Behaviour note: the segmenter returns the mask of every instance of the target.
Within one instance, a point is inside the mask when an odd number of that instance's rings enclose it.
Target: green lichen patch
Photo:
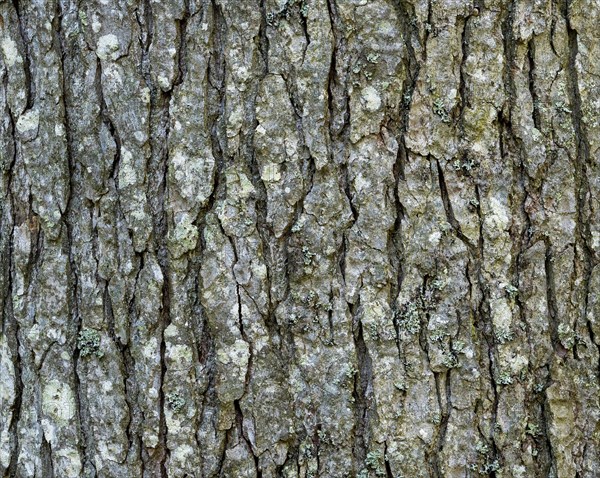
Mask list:
[[[381,453],[377,451],[372,451],[367,454],[365,461],[366,468],[371,471],[377,476],[385,476],[386,473],[385,468],[383,457]]]
[[[185,405],[185,399],[177,392],[171,392],[166,394],[165,398],[167,406],[175,413],[177,413],[181,411]]]
[[[575,335],[572,330],[568,325],[564,324],[560,324],[558,327],[558,337],[561,343],[566,349],[570,349],[574,346],[575,342]]]
[[[169,233],[169,250],[174,258],[179,258],[196,247],[199,235],[198,228],[186,217],[178,223],[174,229]]]
[[[99,358],[103,357],[104,353],[101,349],[101,339],[99,334],[96,330],[90,329],[85,329],[79,332],[77,343],[77,346],[80,351],[80,356],[83,357],[93,355]]]

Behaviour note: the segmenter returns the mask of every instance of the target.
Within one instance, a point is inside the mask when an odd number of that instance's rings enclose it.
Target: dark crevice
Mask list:
[[[262,80],[269,72],[269,39],[267,33],[267,26],[268,24],[267,19],[266,0],[260,0],[261,21],[259,29],[259,36],[258,34],[259,42],[258,47],[263,63],[263,67]]]
[[[476,208],[477,216],[479,220],[479,237],[477,249],[478,253],[474,263],[474,274],[477,279],[476,285],[479,290],[480,297],[477,305],[477,309],[473,311],[477,317],[475,325],[479,332],[481,353],[481,369],[487,369],[489,377],[492,404],[490,426],[492,437],[487,437],[491,441],[493,456],[497,456],[498,452],[493,434],[497,423],[499,400],[498,384],[496,382],[494,370],[496,366],[495,353],[495,343],[493,331],[493,326],[491,318],[490,295],[489,287],[485,278],[483,269],[484,257],[483,214],[481,210],[481,193],[478,185],[475,185],[475,191],[477,204]],[[501,146],[501,157],[503,158],[502,144]],[[499,134],[501,139],[501,128]]]
[[[173,86],[179,85],[183,82],[187,72],[187,29],[188,23],[191,18],[189,0],[184,0],[184,13],[182,18],[176,21],[178,41],[177,60],[177,74]]]
[[[271,244],[275,235],[267,218],[268,202],[268,195],[266,186],[262,179],[254,145],[254,134],[258,125],[258,121],[256,117],[256,103],[262,82],[268,74],[269,64],[269,42],[267,34],[267,16],[265,0],[260,0],[261,18],[256,45],[259,52],[255,66],[258,78],[252,91],[249,101],[249,112],[248,116],[251,122],[251,126],[245,140],[245,146],[244,150],[251,175],[252,182],[257,192],[256,203],[256,227],[260,238],[267,275],[266,282],[270,283],[277,270],[276,260],[273,256]],[[276,337],[281,336],[282,332],[276,318],[274,300],[270,286],[267,290],[268,300],[266,313],[262,315],[270,337]],[[252,295],[248,293],[249,298],[254,302]],[[257,310],[261,309],[257,306]]]
[[[540,130],[541,127],[540,104],[539,96],[536,90],[535,77],[536,79],[535,52],[535,42],[534,38],[531,38],[528,43],[528,52],[527,50],[529,65],[529,79],[528,84],[533,106],[533,111],[532,113],[534,125],[536,129]]]
[[[296,128],[299,140],[299,149],[303,159],[302,172],[302,176],[305,180],[304,192],[296,204],[295,209],[295,218],[292,224],[296,223],[304,212],[304,202],[306,198],[312,190],[315,182],[316,166],[315,161],[310,152],[305,140],[306,135],[304,131],[303,120],[302,107],[297,90],[296,81],[296,73],[292,68],[288,75],[282,75],[289,97],[289,99],[294,111],[296,122]],[[261,188],[265,187],[261,180]],[[291,229],[291,225],[287,229]]]
[[[470,107],[470,100],[468,95],[466,66],[466,61],[469,55],[469,51],[471,35],[471,26],[469,21],[471,17],[467,16],[463,22],[463,27],[461,35],[461,59],[459,69],[459,96],[460,100],[458,104],[458,121],[462,128],[464,118],[463,117],[465,108]]]
[[[407,213],[401,201],[399,191],[400,181],[404,181],[404,166],[408,159],[408,154],[404,142],[404,137],[401,136],[396,160],[393,167],[394,182],[393,189],[394,204],[396,213],[393,227],[390,233],[390,237],[388,241],[390,253],[389,252],[390,261],[395,272],[395,281],[392,281],[390,291],[390,301],[393,305],[401,289],[404,277],[404,247],[402,233],[402,226],[403,220],[407,217]]]
[[[243,167],[250,171],[253,183],[258,192],[256,200],[257,225],[267,266],[267,285],[275,282],[273,270],[276,261],[272,252],[274,239],[266,218],[267,192],[260,178],[259,166],[253,148],[253,132],[257,121],[252,116],[261,75],[266,75],[269,68],[269,34],[284,36],[284,30],[275,31],[267,22],[267,8],[270,4],[265,0],[260,1],[262,20],[255,42],[260,55],[254,58],[255,66],[261,72],[254,80],[256,89],[244,91],[244,129],[240,135],[241,150],[229,157],[226,130],[226,84],[227,27],[222,9],[223,1],[209,0],[205,3],[206,12],[212,11],[212,18],[207,19],[211,33],[211,45],[206,53],[210,58],[208,62],[206,93],[207,126],[210,130],[210,147],[216,162],[217,173],[213,180],[213,191],[206,206],[201,208],[195,223],[202,230],[217,201],[225,195],[224,169],[230,166]],[[144,300],[137,281],[144,264],[144,255],[156,253],[165,279],[162,291],[163,296],[159,329],[163,332],[170,322],[170,297],[173,293],[169,279],[170,273],[167,246],[168,219],[165,209],[168,198],[167,183],[171,93],[160,92],[151,82],[148,49],[152,41],[153,22],[160,18],[152,19],[152,0],[143,0],[139,10],[143,15],[138,17],[142,50],[140,71],[151,91],[149,161],[149,178],[146,191],[149,196],[154,224],[152,242],[149,251],[134,258],[134,268],[138,263],[135,291],[138,300]],[[394,192],[388,196],[392,203],[387,205],[396,214],[395,223],[388,239],[388,259],[391,271],[389,299],[392,304],[403,287],[404,275],[412,265],[406,262],[403,240],[412,240],[405,237],[407,214],[403,203],[408,204],[408,199],[401,197],[400,189],[413,159],[409,154],[404,138],[412,102],[412,93],[416,86],[420,68],[419,62],[426,58],[425,46],[419,37],[418,18],[412,3],[407,0],[394,0],[402,33],[402,41],[405,45],[403,62],[405,78],[403,83],[401,103],[395,112],[386,113],[385,127],[392,131],[398,141],[398,154],[393,168]],[[466,292],[473,301],[473,311],[477,329],[471,333],[478,335],[481,354],[479,365],[483,376],[481,393],[488,397],[478,402],[476,416],[488,418],[491,413],[491,426],[483,428],[493,430],[498,419],[499,396],[503,389],[495,380],[497,373],[497,344],[494,338],[490,304],[491,298],[489,278],[483,268],[484,251],[483,214],[480,205],[480,189],[485,198],[491,194],[485,181],[492,179],[484,177],[475,190],[477,204],[475,208],[480,224],[479,240],[466,238],[452,208],[457,186],[446,182],[443,165],[436,159],[439,186],[445,214],[457,237],[467,245],[471,254],[467,267],[467,279],[471,288]],[[591,153],[583,114],[585,109],[578,86],[577,68],[580,53],[578,47],[578,33],[568,21],[569,1],[564,6],[568,37],[568,68],[567,81],[570,112],[576,143],[576,157],[572,158],[575,171],[576,202],[575,275],[583,277],[580,293],[584,306],[577,312],[582,314],[572,318],[579,329],[587,332],[600,351],[600,344],[594,334],[593,323],[586,317],[590,296],[594,291],[591,286],[591,273],[594,262],[591,237],[590,172]],[[352,58],[352,48],[345,43],[353,36],[344,31],[345,26],[337,7],[343,0],[327,0],[327,4],[334,40],[327,89],[329,135],[331,142],[327,168],[335,168],[339,179],[338,184],[353,218],[352,227],[359,217],[360,205],[353,196],[352,171],[348,165],[348,154],[353,148],[348,139],[350,128],[350,102],[346,58]],[[124,363],[125,385],[125,397],[130,414],[127,430],[127,437],[132,448],[139,447],[141,456],[142,476],[167,476],[166,465],[169,454],[166,436],[165,397],[162,388],[167,370],[165,359],[166,344],[163,336],[160,348],[160,407],[159,444],[156,450],[142,450],[139,427],[142,421],[137,398],[140,389],[134,378],[135,365],[128,344],[121,344],[115,332],[115,319],[107,282],[100,281],[104,296],[104,311],[109,335],[119,348]],[[76,158],[67,106],[71,100],[65,90],[69,80],[65,65],[61,65],[64,103],[56,108],[64,108],[67,142],[67,150],[64,159],[68,163],[69,183],[69,194],[62,220],[64,245],[68,252],[69,268],[68,285],[70,290],[69,303],[69,348],[75,343],[77,334],[82,328],[80,309],[82,300],[79,296],[84,277],[79,277],[80,258],[73,242],[78,241],[76,223],[83,215],[79,209],[82,204],[80,190],[82,178]],[[13,250],[14,232],[10,232],[6,247],[2,243],[2,252],[8,258],[1,263],[3,275],[8,270],[3,307],[3,332],[8,339],[15,371],[16,390],[9,429],[12,456],[8,470],[9,476],[17,476],[19,442],[21,407],[29,392],[23,390],[24,380],[28,386],[35,377],[28,378],[28,357],[33,351],[20,352],[27,342],[20,343],[19,324],[12,309],[13,279],[16,275]],[[353,459],[360,470],[371,446],[371,430],[375,415],[373,397],[373,369],[378,363],[373,363],[365,340],[360,308],[358,303],[348,305],[353,323],[353,339],[359,371],[354,375],[353,395],[355,411],[353,435],[346,438],[353,446]],[[500,161],[511,162],[520,144],[516,135],[517,122],[511,123],[512,112],[517,110],[515,86],[517,71],[514,67],[517,47],[525,47],[514,38],[513,28],[516,6],[512,4],[502,11],[507,13],[502,22],[505,60],[504,81],[508,96],[503,110],[498,116]],[[527,214],[526,203],[534,191],[526,191],[529,179],[523,162],[524,150],[519,150],[521,162],[512,162],[513,178],[517,189],[515,207],[521,207],[519,222],[510,236],[515,242],[512,253],[516,252],[510,275],[520,282],[524,258],[522,253],[531,243],[530,231],[536,218]],[[206,389],[201,391],[203,406],[218,408],[219,404],[216,394],[215,349],[209,326],[204,316],[200,299],[195,296],[192,308],[197,357],[202,367],[208,367]],[[432,467],[434,476],[442,476],[444,469],[442,460],[451,408],[451,376],[455,377],[454,372],[435,372],[436,393],[441,413],[441,421],[424,468]],[[81,444],[85,472],[93,476],[97,474],[92,465],[94,445],[90,429],[90,413],[85,402],[92,389],[87,389],[85,374],[93,362],[84,361],[76,349],[72,356],[75,367],[75,387],[77,391],[78,411],[83,430]],[[563,286],[555,283],[561,271],[555,270],[554,259],[559,253],[549,237],[545,239],[544,267],[546,274],[546,296],[552,345],[559,356],[567,354],[558,337],[559,309],[557,290]],[[236,445],[235,438],[243,439],[254,458],[256,476],[261,476],[260,461],[251,445],[248,430],[244,431],[244,420],[242,409],[248,414],[244,401],[236,400],[234,404],[236,421],[231,431],[215,431],[215,443],[222,443],[225,434],[224,445],[216,455],[221,453],[219,475],[228,472],[222,468],[227,460],[226,452]],[[544,111],[540,105],[540,71],[536,71],[536,46],[541,50],[540,36],[529,40],[524,60],[529,63],[528,75],[518,79],[528,81],[533,106],[532,119],[536,128],[540,129]],[[461,49],[459,90],[460,98],[459,109],[455,114],[461,123],[465,109],[474,98],[469,97],[469,78],[465,63],[469,54],[472,17],[459,17],[458,36],[462,25]],[[20,11],[24,2],[12,0],[19,22],[22,44],[18,48],[25,51],[24,65],[27,87],[27,108],[31,108],[36,100],[30,53],[36,53],[27,37],[34,30],[26,28],[31,16],[29,11]],[[121,151],[121,139],[110,117],[102,89],[102,65],[99,59],[91,62],[96,61],[96,88],[98,95],[101,120],[110,133],[116,146],[114,157],[107,173],[117,184]],[[191,31],[190,18],[190,2],[185,0],[185,15],[177,21],[179,52],[176,60],[178,69],[175,86],[186,80],[188,55],[186,42]],[[15,213],[17,193],[13,196],[12,188],[21,188],[20,184],[13,186],[13,165],[18,164],[15,131],[15,119],[10,111],[10,129],[15,147],[12,163],[8,169],[8,191],[3,209],[2,232],[14,226],[7,218]],[[317,172],[314,160],[305,145],[302,149],[305,179],[303,197],[296,204],[295,216],[296,222],[304,212],[304,199],[321,173]],[[268,310],[265,319],[270,335],[290,334],[289,343],[292,350],[294,340],[293,333],[275,323],[275,310],[282,298],[272,299],[268,290]],[[286,84],[294,110],[298,133],[303,136],[302,101],[295,89],[296,79],[293,74],[286,75]],[[293,261],[287,261],[288,240],[291,235],[291,224],[277,244],[282,253],[276,258],[283,263],[285,288],[284,301],[290,291],[289,270]],[[201,239],[197,248],[189,258],[190,282],[197,292],[202,286],[198,278],[204,245]],[[349,245],[348,229],[339,233],[337,256],[338,275],[345,281],[347,249]],[[249,327],[245,331],[241,303],[255,300],[251,289],[237,285],[238,315],[240,333],[248,343]],[[544,437],[534,438],[538,444],[545,440],[550,456],[550,466],[555,468],[548,428],[551,420],[547,402],[541,404],[541,413],[536,402],[535,411],[543,415]],[[53,477],[52,460],[53,451],[43,435],[40,456],[42,463],[41,473],[46,477]],[[530,340],[531,332],[521,300],[517,295],[516,302],[525,331],[526,340]],[[400,325],[395,314],[393,318],[396,334],[396,344],[401,363],[406,359],[402,350]],[[299,13],[300,25],[295,25],[295,33],[305,36],[309,44],[307,17]],[[61,58],[68,58],[64,43],[70,41],[60,29],[60,25],[56,25]],[[34,264],[43,258],[43,234],[39,234],[34,250]],[[437,7],[433,1],[422,5],[430,27]],[[427,354],[429,345],[426,328],[422,325],[418,343]],[[246,391],[248,389],[252,373],[254,353],[250,344],[250,357],[245,379]],[[297,446],[289,444],[287,464],[299,461]],[[321,425],[317,425],[314,441],[321,452],[326,451],[326,442],[320,440]],[[332,336],[337,317],[328,311],[329,332]],[[325,473],[326,457],[317,455],[320,473]],[[192,426],[200,427],[202,420],[211,420],[199,412]],[[241,242],[234,237],[229,237],[235,255]],[[390,463],[385,460],[385,473],[388,478],[394,476]],[[35,274],[31,259],[24,274]],[[384,442],[385,454],[394,447],[392,441]],[[536,470],[545,475],[551,473],[540,464]],[[196,443],[199,448],[205,439],[196,434]],[[147,465],[160,467],[160,472],[144,467]],[[17,168],[15,184],[22,179],[17,176],[22,173]],[[284,473],[282,464],[277,471],[279,477]],[[493,452],[496,457],[499,451],[493,442]],[[94,247],[94,258],[99,254],[99,248]],[[459,328],[469,327],[462,324],[459,313]],[[130,311],[129,320],[134,317],[136,311]],[[426,44],[429,33],[424,33],[423,37]],[[551,38],[556,24],[553,18]],[[332,170],[324,169],[324,174],[329,174]],[[581,327],[581,320],[585,320],[585,327]],[[427,288],[427,277],[422,292]],[[299,20],[294,12],[294,22]],[[64,21],[58,14],[58,22]],[[486,436],[486,442],[494,437]]]
[[[545,238],[545,266],[546,288],[546,295],[549,327],[550,331],[550,337],[555,351],[559,356],[564,357],[568,351],[564,348],[559,339],[558,329],[559,321],[557,299],[554,269],[554,252],[549,238]]]
[[[227,136],[225,130],[225,111],[226,105],[225,84],[226,66],[224,54],[227,26],[221,8],[215,1],[211,0],[213,21],[214,25],[211,34],[211,48],[207,71],[208,84],[207,93],[207,101],[210,106],[207,114],[211,140],[212,154],[215,159],[217,171],[213,191],[217,189],[219,178],[223,170],[227,165],[227,160],[225,156]]]
[[[144,466],[163,478],[168,477],[166,464],[170,454],[167,442],[167,430],[165,409],[166,401],[164,386],[167,369],[166,360],[166,344],[164,332],[171,322],[170,309],[171,286],[170,281],[170,267],[166,240],[168,228],[165,208],[166,188],[166,179],[168,168],[168,139],[170,118],[169,113],[171,94],[162,92],[152,81],[150,56],[150,47],[153,43],[154,31],[154,18],[151,0],[142,0],[141,11],[136,9],[136,18],[139,29],[139,38],[141,53],[139,60],[140,72],[150,93],[150,101],[148,114],[150,143],[150,152],[146,165],[148,182],[146,196],[150,198],[150,205],[153,212],[153,251],[144,250],[136,253],[139,263],[131,305],[135,303],[139,277],[147,261],[144,254],[155,254],[163,277],[161,294],[162,298],[161,307],[158,313],[160,318],[157,332],[160,336],[160,381],[158,386],[159,403],[158,444],[154,450],[150,450]]]
[[[451,405],[451,369],[448,369],[443,375],[440,373],[434,373],[437,400],[441,415],[441,420],[437,432],[436,440],[432,444],[432,450],[430,467],[434,470],[434,476],[440,478],[444,476],[441,467],[442,463],[440,462],[445,440],[450,415]],[[442,391],[442,384],[444,388]]]
[[[394,183],[393,197],[396,214],[393,228],[388,242],[390,251],[389,256],[393,266],[396,280],[392,282],[392,286],[390,290],[390,301],[394,310],[394,303],[402,287],[404,276],[404,249],[402,231],[402,223],[408,216],[399,193],[400,181],[405,181],[405,169],[409,159],[409,151],[406,146],[405,135],[408,128],[409,117],[413,96],[420,70],[420,65],[413,47],[413,39],[420,39],[417,24],[417,18],[412,4],[403,0],[394,0],[394,6],[398,22],[399,22],[406,51],[403,61],[406,71],[406,76],[403,81],[402,96],[397,113],[397,117],[392,120],[397,124],[391,126],[396,135],[398,143],[398,149],[395,162],[393,167]],[[396,330],[396,340],[401,360],[399,333],[399,326],[394,315],[394,326]]]
[[[504,114],[510,122],[510,114],[516,95],[516,89],[514,79],[514,73],[515,57],[516,43],[513,32],[514,18],[514,12],[515,4],[510,3],[506,5],[506,10],[502,24],[502,30],[504,53],[506,60],[504,64],[503,79],[503,83],[506,91],[506,99],[505,106],[509,110]]]
[[[358,371],[355,375],[353,396],[355,405],[355,416],[353,450],[353,456],[357,465],[358,469],[360,469],[366,458],[370,440],[370,432],[371,420],[373,412],[372,407],[373,367],[372,361],[365,342],[362,323],[357,316],[357,312],[358,306],[351,306],[351,311],[353,318],[356,323],[354,326],[354,341],[358,367]]]
[[[549,457],[548,472],[546,476],[557,476],[556,463],[555,453],[552,445],[552,441],[550,438],[549,428],[549,424],[552,423],[552,418],[548,409],[549,407],[547,403],[547,396],[544,390],[544,399],[541,403],[541,411],[543,419],[541,422],[543,428],[542,432],[545,439],[545,447],[548,452]]]
[[[338,179],[340,189],[345,194],[348,206],[352,215],[352,222],[342,233],[339,241],[337,266],[344,284],[346,279],[346,258],[348,242],[348,231],[356,221],[359,214],[352,200],[347,162],[347,155],[349,140],[350,110],[349,103],[348,76],[350,67],[347,59],[345,64],[340,63],[347,57],[347,41],[344,32],[344,26],[339,14],[337,0],[327,0],[327,10],[334,41],[327,81],[328,120],[330,163],[335,165],[339,168]]]
[[[309,34],[307,22],[307,18],[303,11],[300,8],[298,14],[300,22],[299,23],[302,29],[303,35],[306,41],[303,51],[302,60],[302,64],[304,64],[306,56],[306,52],[311,42],[310,34]]]
[[[391,466],[388,457],[388,449],[387,442],[384,442],[384,464],[385,468],[386,478],[394,478],[394,474],[392,472]]]
[[[571,0],[567,0],[565,16],[567,29],[569,53],[568,62],[568,76],[567,83],[573,129],[575,134],[575,147],[576,153],[575,166],[575,197],[576,201],[575,254],[575,264],[574,271],[583,278],[581,288],[583,292],[580,297],[583,307],[580,308],[580,316],[573,319],[573,329],[577,330],[577,323],[587,324],[587,313],[592,270],[594,265],[593,252],[591,248],[592,240],[590,215],[591,207],[591,195],[588,173],[588,169],[590,165],[590,148],[579,85],[577,58],[579,54],[578,34],[571,24],[570,15]],[[576,340],[573,349],[574,355],[578,357],[578,344]]]
[[[137,402],[137,398],[139,390],[135,375],[135,364],[130,349],[130,343],[123,344],[116,335],[115,330],[115,323],[111,297],[108,288],[108,284],[105,283],[103,299],[104,307],[104,315],[107,319],[110,338],[119,350],[122,360],[124,378],[123,382],[124,392],[124,396],[127,407],[129,417],[126,427],[126,432],[129,446],[128,455],[134,449],[141,449],[141,440],[137,433],[141,420],[139,406]],[[142,466],[144,466],[143,460],[140,460]],[[144,476],[143,471],[141,476]]]
[[[477,255],[476,251],[476,247],[469,238],[465,236],[461,229],[460,225],[454,214],[450,200],[445,179],[443,170],[438,159],[436,159],[438,178],[441,196],[448,223],[451,225],[456,235],[467,247],[471,253],[475,256]]]
[[[47,440],[44,433],[41,433],[41,451],[40,455],[41,467],[41,475],[45,478],[55,478],[54,467],[53,469],[52,452],[51,445]]]
[[[77,222],[77,211],[81,208],[79,191],[81,176],[73,155],[72,148],[73,140],[71,131],[69,115],[69,106],[67,102],[67,73],[64,62],[67,51],[67,41],[62,30],[63,13],[59,2],[57,2],[53,23],[53,29],[55,33],[54,41],[60,63],[60,73],[62,94],[60,96],[62,103],[60,107],[64,116],[64,122],[66,134],[66,160],[69,173],[69,187],[67,200],[62,219],[66,232],[66,236],[63,241],[68,252],[69,263],[67,280],[69,285],[70,296],[68,300],[68,306],[72,324],[77,324],[70,334],[74,343],[83,326],[81,315],[79,309],[80,304],[79,289],[79,276],[76,258],[73,252],[73,246],[75,242],[75,233],[72,226]],[[95,447],[90,414],[87,403],[85,387],[86,381],[85,375],[80,373],[86,371],[87,365],[80,363],[80,351],[74,347],[73,354],[74,371],[73,376],[78,416],[81,433],[80,450],[85,476],[96,476],[96,472],[93,457],[95,453]]]
[[[7,341],[11,353],[15,377],[15,393],[10,420],[8,427],[8,435],[12,438],[10,459],[7,470],[9,477],[16,476],[19,442],[18,428],[21,417],[23,398],[23,366],[21,357],[20,329],[19,324],[14,314],[13,305],[14,290],[13,277],[16,272],[13,258],[12,245],[14,241],[14,219],[15,199],[12,192],[14,166],[17,160],[17,142],[15,134],[15,121],[5,96],[5,106],[8,113],[8,132],[12,140],[10,147],[5,151],[6,157],[10,156],[10,162],[5,170],[6,193],[1,210],[0,234],[0,244],[2,248],[0,263],[2,276],[0,280],[4,288],[2,299],[2,319],[0,329]],[[3,76],[5,90],[8,82],[8,76]]]
[[[15,372],[15,395],[12,407],[12,413],[8,427],[8,434],[12,437],[14,441],[11,447],[11,452],[10,461],[7,469],[9,477],[16,476],[19,442],[18,428],[21,417],[22,409],[24,381],[23,380],[23,367],[20,352],[21,345],[19,340],[20,328],[12,309],[12,301],[6,300],[4,302],[2,325],[2,332],[9,342],[11,353],[13,357],[13,365]],[[12,279],[13,269],[12,254],[8,254],[9,259],[8,270],[9,279],[8,283],[7,290],[11,298],[13,291]],[[11,232],[11,243],[14,236]]]
[[[23,65],[25,79],[26,93],[26,110],[31,109],[34,105],[36,96],[35,85],[32,78],[32,65],[30,49],[31,42],[28,38],[23,20],[28,15],[24,15],[20,7],[20,0],[12,0],[13,6],[15,10],[18,24],[18,28],[24,54]]]
[[[234,407],[236,415],[236,422],[237,432],[239,436],[243,439],[246,444],[247,450],[252,454],[255,465],[256,478],[262,478],[262,471],[259,462],[259,457],[255,455],[253,449],[252,444],[250,440],[244,431],[243,422],[243,415],[239,400],[234,400]]]
[[[111,166],[108,173],[108,177],[112,179],[118,187],[118,175],[121,156],[121,142],[118,131],[115,126],[109,114],[107,105],[104,97],[102,85],[102,65],[100,59],[96,58],[96,72],[95,83],[96,91],[100,104],[100,115],[103,122],[110,134],[115,144],[115,152]]]

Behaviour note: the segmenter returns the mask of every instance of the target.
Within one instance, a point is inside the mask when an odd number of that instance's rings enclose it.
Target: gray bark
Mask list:
[[[600,477],[600,32],[600,5],[587,0],[0,0],[0,313],[0,474],[4,477],[255,477]]]

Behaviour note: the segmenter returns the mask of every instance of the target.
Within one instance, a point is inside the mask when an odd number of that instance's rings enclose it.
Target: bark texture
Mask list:
[[[182,477],[314,478],[319,477],[599,477],[600,473],[600,3],[589,0],[0,0],[0,313],[0,476],[21,478]]]

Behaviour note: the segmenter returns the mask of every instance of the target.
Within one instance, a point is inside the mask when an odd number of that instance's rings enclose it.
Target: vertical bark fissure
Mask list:
[[[436,439],[433,443],[432,450],[432,467],[436,477],[444,477],[441,466],[442,464],[442,454],[444,446],[452,404],[451,399],[451,369],[447,369],[442,378],[442,373],[434,373],[437,398],[441,413],[441,420],[437,431],[437,435]],[[444,389],[442,393],[442,382]]]
[[[461,130],[464,129],[463,122],[464,124],[464,110],[471,105],[468,96],[468,92],[466,72],[466,61],[469,55],[470,41],[471,33],[470,20],[471,16],[466,16],[463,21],[463,26],[461,36],[461,58],[459,66],[459,98],[460,100],[457,105],[458,109],[458,123]]]
[[[485,436],[486,440],[491,442],[494,455],[496,455],[497,451],[494,435],[494,431],[497,421],[499,398],[498,386],[495,373],[496,362],[494,353],[495,345],[489,299],[489,287],[484,276],[483,264],[484,260],[484,238],[483,229],[484,225],[483,216],[481,208],[481,196],[479,186],[475,185],[475,191],[477,204],[476,209],[479,225],[478,255],[475,261],[475,274],[480,295],[477,306],[476,315],[479,319],[476,325],[482,340],[480,346],[482,357],[485,356],[487,360],[487,370],[490,382],[490,387],[492,394],[491,431],[491,435]],[[501,135],[501,126],[499,122],[500,148],[502,157],[503,149]]]
[[[77,420],[79,421],[81,434],[80,451],[85,473],[95,476],[96,472],[93,458],[95,447],[91,423],[90,412],[87,405],[86,394],[84,388],[87,379],[80,377],[80,369],[87,371],[87,365],[80,365],[80,351],[75,346],[78,335],[82,330],[83,324],[79,308],[80,303],[79,290],[80,284],[77,261],[73,251],[75,239],[73,229],[73,225],[76,221],[74,206],[75,196],[78,192],[76,182],[80,177],[75,164],[72,148],[73,141],[67,94],[66,74],[64,61],[67,50],[66,41],[62,30],[63,14],[60,2],[56,1],[53,23],[54,41],[60,64],[61,93],[60,98],[66,137],[66,161],[69,173],[68,184],[68,196],[66,202],[65,211],[61,211],[62,219],[66,232],[65,242],[68,250],[69,271],[68,278],[70,296],[68,300],[69,312],[76,326],[75,331],[70,334],[74,345],[73,354],[73,373],[77,410]]]
[[[177,74],[173,84],[176,86],[182,84],[187,72],[186,63],[187,27],[190,20],[194,15],[190,13],[190,0],[184,0],[184,10],[183,17],[177,21],[178,40],[177,55]]]
[[[562,345],[559,339],[558,330],[559,321],[556,289],[554,267],[554,251],[549,239],[545,238],[545,265],[546,287],[546,298],[548,306],[548,317],[550,329],[550,336],[554,349],[559,355],[564,356],[567,352]]]
[[[528,85],[529,87],[533,107],[532,116],[535,128],[539,130],[541,126],[540,103],[539,95],[538,94],[535,80],[536,76],[535,59],[535,38],[533,37],[529,40],[527,53],[529,65]]]
[[[35,85],[32,79],[32,64],[30,50],[29,48],[30,42],[27,36],[25,25],[23,23],[24,18],[26,17],[21,10],[20,5],[20,0],[12,0],[13,6],[15,10],[18,24],[18,28],[25,58],[23,62],[24,66],[24,70],[26,90],[26,105],[25,109],[28,110],[32,108],[35,102],[36,96]]]
[[[410,3],[402,0],[396,0],[393,5],[395,10],[397,19],[400,25],[406,52],[403,58],[403,62],[406,72],[406,76],[403,81],[401,101],[399,106],[397,132],[398,150],[393,168],[394,182],[394,195],[395,218],[391,235],[392,253],[391,260],[396,270],[395,279],[390,289],[391,305],[393,313],[393,323],[396,334],[396,344],[399,360],[406,372],[406,362],[401,344],[400,333],[400,325],[397,315],[398,305],[396,299],[401,290],[405,272],[403,236],[402,232],[403,222],[408,216],[399,193],[400,181],[406,181],[405,168],[409,158],[409,151],[406,145],[405,136],[409,126],[409,118],[414,92],[419,76],[421,65],[417,58],[413,45],[413,38],[419,39],[416,15],[414,11],[409,11]]]
[[[142,12],[136,11],[136,18],[139,30],[140,55],[139,62],[140,72],[147,87],[150,91],[150,100],[148,113],[150,144],[149,162],[145,165],[153,173],[146,176],[154,179],[155,184],[148,180],[146,193],[154,200],[150,202],[155,207],[154,224],[153,250],[146,249],[136,255],[139,259],[139,268],[137,273],[132,301],[134,301],[138,293],[138,281],[145,264],[147,254],[156,253],[163,280],[161,293],[162,299],[159,316],[158,332],[161,338],[159,348],[160,362],[160,381],[158,387],[159,406],[158,445],[155,452],[148,455],[149,463],[144,464],[146,468],[155,468],[162,478],[168,478],[167,464],[170,454],[167,441],[166,406],[166,399],[164,387],[167,370],[165,330],[170,324],[170,299],[171,289],[168,252],[166,243],[167,235],[167,224],[164,200],[166,192],[166,180],[168,160],[168,134],[170,93],[163,93],[153,82],[151,73],[150,50],[154,36],[154,19],[151,0],[141,0]]]
[[[466,237],[462,231],[458,220],[455,218],[446,183],[443,170],[438,159],[434,159],[437,166],[439,188],[447,220],[453,228],[456,235],[465,245],[470,252],[474,253],[475,249],[475,245]]]
[[[17,433],[21,417],[24,381],[23,383],[23,369],[20,352],[21,344],[19,338],[19,327],[13,313],[10,304],[5,303],[3,321],[3,328],[2,332],[5,333],[9,316],[14,327],[12,343],[13,365],[16,372],[15,383],[15,395],[13,403],[13,411],[8,429],[8,434],[13,440],[12,451],[7,469],[8,476],[16,476],[17,463],[19,446],[19,437]],[[12,292],[12,281],[8,285],[8,290]],[[9,274],[12,274],[12,267],[10,267]],[[11,260],[8,264],[13,264]],[[9,257],[12,257],[12,253]]]
[[[572,0],[566,0],[565,16],[568,39],[568,78],[567,83],[573,129],[575,134],[575,179],[576,225],[575,232],[576,254],[575,259],[583,263],[574,267],[575,274],[581,269],[582,278],[583,302],[580,312],[580,316],[573,319],[573,330],[578,330],[578,322],[588,327],[587,311],[588,307],[591,277],[593,266],[593,253],[590,248],[591,242],[591,233],[589,215],[591,208],[591,196],[588,174],[588,169],[590,165],[590,149],[586,124],[583,118],[583,111],[577,63],[577,58],[579,54],[578,33],[571,24],[570,11]],[[573,349],[576,358],[578,344],[576,340]],[[595,345],[600,353],[600,344]],[[597,368],[600,370],[600,360]]]
[[[100,101],[100,115],[115,144],[115,151],[109,172],[108,177],[112,179],[115,185],[118,185],[118,175],[121,156],[121,140],[118,132],[110,116],[104,96],[102,84],[102,65],[100,59],[96,57],[96,67],[95,84],[96,92]]]
[[[41,456],[41,470],[42,476],[49,478],[55,478],[52,456],[52,448],[50,444],[46,439],[45,435],[42,432],[41,441],[42,439],[40,452]]]
[[[212,153],[216,162],[217,171],[213,191],[217,190],[218,182],[227,160],[225,156],[227,136],[225,132],[225,119],[224,115],[226,103],[225,84],[225,75],[226,67],[224,53],[227,27],[222,10],[215,0],[211,0],[212,22],[210,59],[208,63],[207,76],[209,88],[207,88],[207,98],[209,102],[208,122],[210,127]]]
[[[4,259],[0,261],[3,267],[5,291],[3,291],[1,331],[7,338],[10,344],[13,365],[15,372],[15,395],[13,403],[13,410],[10,422],[8,426],[8,434],[13,440],[10,459],[7,469],[9,476],[15,476],[17,464],[17,451],[19,447],[18,427],[21,416],[23,391],[23,369],[21,361],[21,345],[19,337],[20,328],[13,311],[12,303],[14,290],[13,279],[15,272],[13,253],[15,218],[15,208],[13,190],[13,183],[14,167],[17,160],[17,142],[14,117],[6,98],[5,105],[8,114],[8,129],[12,146],[10,162],[6,168],[5,179],[6,191],[4,197],[4,202],[1,208],[2,218],[0,225],[0,238],[4,239],[4,233],[7,237],[3,255]],[[8,76],[5,72],[2,79],[5,90],[8,84]]]
[[[353,455],[358,471],[360,469],[366,458],[370,440],[371,405],[372,397],[373,377],[372,362],[364,338],[362,322],[356,318],[356,309],[360,306],[356,304],[350,308],[353,317],[356,322],[354,333],[354,344],[357,357],[358,369],[354,383],[355,415],[353,450]]]

